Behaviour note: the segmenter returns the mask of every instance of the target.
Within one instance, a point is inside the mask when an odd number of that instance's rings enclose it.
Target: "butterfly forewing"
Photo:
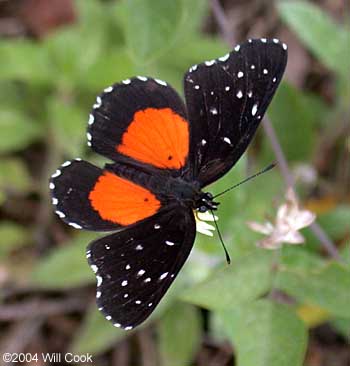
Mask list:
[[[190,144],[190,156],[193,178],[199,180],[202,186],[212,183],[227,172],[243,154],[251,140],[275,92],[282,77],[286,64],[287,58],[286,45],[281,43],[277,39],[271,40],[261,39],[259,40],[250,40],[238,46],[230,53],[218,59],[193,66],[186,74],[184,80],[185,93],[191,129]]]
[[[125,80],[108,88],[98,97],[90,115],[87,136],[89,145],[98,153],[116,161],[126,157],[136,164],[143,164],[162,169],[172,169],[177,170],[179,175],[186,164],[188,158],[189,142],[189,126],[186,115],[186,110],[183,102],[175,90],[166,83],[160,80],[140,76],[135,78]]]
[[[130,329],[141,323],[150,315],[173,281],[190,253],[195,237],[195,221],[192,211],[179,207],[173,207],[167,212],[163,212],[130,229],[104,237],[93,242],[89,246],[87,252],[88,261],[97,278],[97,304],[100,310],[116,327]]]

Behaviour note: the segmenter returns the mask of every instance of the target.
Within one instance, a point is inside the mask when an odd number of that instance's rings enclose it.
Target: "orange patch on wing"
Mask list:
[[[184,166],[189,150],[189,129],[188,122],[169,108],[156,109],[154,108],[148,108],[134,113],[134,118],[122,138],[122,143],[116,147],[117,151],[123,154],[145,163],[153,165],[159,168],[168,168],[179,169]]]
[[[109,172],[105,172],[99,178],[89,196],[92,207],[97,211],[102,218],[124,226],[129,225],[146,218],[156,213],[161,205],[159,200],[148,190],[140,186]]]

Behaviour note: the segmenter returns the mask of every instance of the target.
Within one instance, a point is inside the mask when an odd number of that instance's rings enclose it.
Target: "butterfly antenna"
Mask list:
[[[224,194],[237,187],[262,174],[265,173],[275,167],[277,165],[274,163],[272,163],[262,170],[257,173],[253,175],[248,177],[242,181],[237,184],[236,184],[220,193],[219,193],[212,198],[216,198]]]
[[[231,260],[228,252],[225,245],[219,229],[217,222],[215,218],[215,216],[212,210],[210,210],[211,213],[213,217],[214,223],[218,233],[219,238],[225,253],[227,264],[230,264],[231,262]]]

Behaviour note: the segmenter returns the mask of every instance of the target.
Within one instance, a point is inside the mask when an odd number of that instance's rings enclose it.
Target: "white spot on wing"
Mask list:
[[[97,287],[99,287],[102,283],[103,280],[101,276],[96,276],[97,282]]]
[[[239,90],[236,95],[237,97],[237,98],[241,99],[243,96],[243,94],[241,90]]]
[[[225,91],[229,91],[230,90],[230,86],[226,86],[225,89]]]
[[[161,280],[162,280],[167,277],[168,273],[169,272],[166,272],[162,274],[159,278]]]
[[[52,197],[52,203],[53,205],[57,205],[58,203],[58,199],[54,197]]]
[[[225,143],[226,141],[226,143],[231,145],[231,141],[228,137],[224,137],[223,139]]]
[[[252,116],[256,116],[255,115],[257,112],[257,106],[258,108],[257,104],[254,104],[252,108],[252,112],[251,110]]]
[[[80,225],[73,222],[71,222],[67,224],[77,229],[82,229],[82,225],[81,227]]]
[[[95,265],[93,264],[90,266],[94,273],[97,273],[98,269],[99,268]]]
[[[156,82],[161,85],[163,86],[167,86],[167,83],[165,81],[158,79],[154,79],[155,81]]]
[[[131,267],[128,263],[125,268],[127,270],[129,270]]]
[[[199,85],[195,85],[194,87],[197,91],[200,87]]]
[[[233,49],[238,52],[240,49],[240,45],[238,45]]]
[[[210,109],[210,113],[214,115],[217,115],[218,113],[217,109],[215,107],[211,107]]]
[[[113,91],[113,86],[110,86],[104,89],[105,94],[106,93],[109,93]]]
[[[268,74],[268,70],[267,69],[263,69],[263,72],[265,75]]]
[[[227,61],[230,56],[230,55],[228,52],[227,54],[219,58],[219,60],[223,62]]]
[[[139,244],[140,245],[137,245],[135,249],[138,250],[143,250],[143,246]]]
[[[284,43],[283,42],[282,46],[284,50],[287,50],[288,46]]]
[[[54,212],[61,218],[64,218],[65,216],[66,215],[62,212],[57,210],[57,211]]]
[[[275,39],[274,37],[273,42],[277,44],[278,42],[279,44],[279,41],[276,37]]]
[[[147,77],[141,76],[137,76],[137,80],[138,79],[141,81],[147,81]]]
[[[63,163],[62,166],[62,167],[66,167],[70,165],[71,165],[71,161],[67,161]]]
[[[57,171],[53,174],[52,175],[51,177],[54,178],[58,177],[61,173],[62,172],[58,169],[59,170],[55,170]]]
[[[267,39],[265,38],[261,38],[261,42],[266,43],[267,41]]]
[[[106,318],[106,320],[111,320],[113,318],[109,315],[107,315]]]
[[[126,85],[131,83],[131,80],[130,79],[126,79],[121,82]]]
[[[160,229],[161,226],[159,224],[155,224],[154,227],[154,229]]]
[[[208,66],[212,66],[215,62],[215,60],[211,60],[209,61],[205,61],[205,65]]]
[[[137,274],[138,276],[142,276],[146,271],[144,269],[140,269],[142,270],[139,270]]]
[[[207,141],[204,139],[201,140],[201,145],[204,146],[206,145]]]
[[[169,246],[174,246],[175,244],[176,243],[167,240],[166,239],[165,244]]]
[[[100,290],[99,292],[98,290],[96,293],[96,298],[100,298],[101,294]]]
[[[50,182],[49,187],[50,189],[54,189],[55,188],[55,184],[52,182]]]
[[[126,285],[127,287],[128,282],[129,281],[126,280],[122,281],[121,286],[125,287]]]
[[[237,75],[238,78],[242,78],[244,75],[245,74],[241,71],[239,71]]]
[[[95,109],[99,108],[102,104],[102,100],[101,97],[98,96],[96,99],[96,101],[94,105],[93,106],[94,110]]]
[[[89,116],[88,124],[91,125],[94,123],[94,117],[91,113]]]

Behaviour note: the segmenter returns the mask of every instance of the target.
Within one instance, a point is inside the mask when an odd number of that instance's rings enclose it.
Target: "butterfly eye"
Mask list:
[[[200,206],[198,209],[199,212],[203,213],[207,211],[207,207],[203,205],[204,206]]]

